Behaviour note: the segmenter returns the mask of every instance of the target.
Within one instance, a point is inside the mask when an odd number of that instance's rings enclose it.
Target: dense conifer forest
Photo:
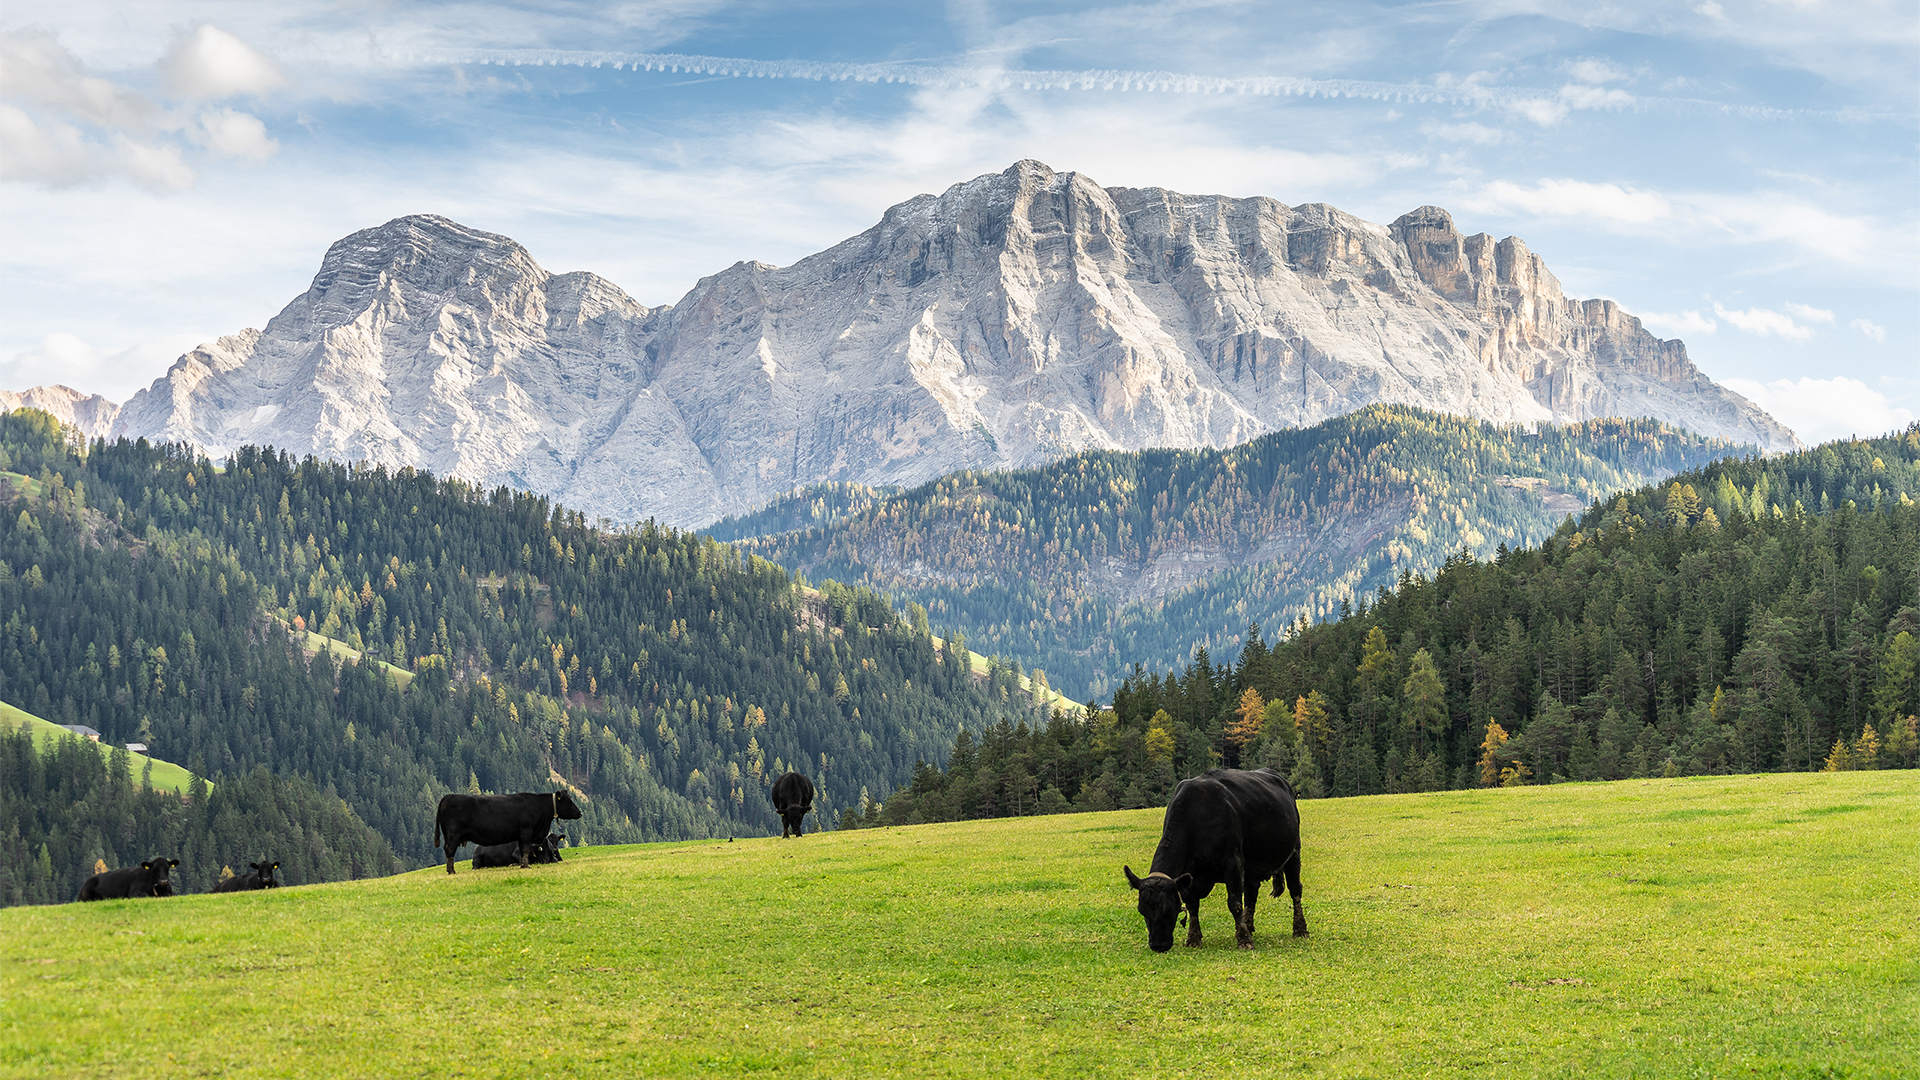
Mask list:
[[[765,787],[783,769],[800,768],[820,787],[820,818],[907,780],[915,760],[939,758],[958,731],[1033,713],[1014,669],[997,664],[984,681],[970,675],[962,649],[936,650],[924,610],[896,613],[880,594],[830,583],[806,590],[780,567],[707,538],[651,526],[608,530],[533,495],[245,449],[219,466],[176,447],[76,442],[47,415],[26,409],[0,418],[0,465],[10,499],[0,524],[0,699],[55,723],[93,726],[111,743],[135,741],[215,782],[209,812],[232,790],[240,816],[269,814],[264,798],[297,802],[300,829],[340,825],[324,801],[337,798],[408,866],[431,862],[433,804],[447,791],[545,790],[564,783],[586,796],[576,838],[602,843],[777,831]],[[10,886],[12,899],[66,899],[83,863],[147,858],[149,838],[206,848],[187,880],[203,888],[208,866],[290,855],[206,833],[192,807],[161,822],[142,809],[132,835],[123,824],[61,822],[99,787],[53,755],[15,749],[18,760],[0,778],[0,853],[58,860],[48,876]],[[389,869],[378,849],[344,834],[325,839],[349,855],[297,864],[312,880]],[[59,777],[46,804],[23,797],[34,776]],[[146,807],[154,795],[135,792],[112,805]],[[341,645],[314,651],[314,633]]]
[[[1285,624],[1271,645],[1255,627],[1232,663],[1216,664],[1204,650],[1180,670],[1158,675],[1137,667],[1103,712],[960,734],[943,770],[927,763],[886,804],[846,815],[852,826],[1163,804],[1176,780],[1219,764],[1277,767],[1308,797],[1651,776],[1920,767],[1920,424],[1892,437],[1830,444],[1787,456],[1722,460],[1594,506],[1535,548],[1499,550],[1485,561],[1457,551],[1431,578],[1407,573],[1339,620]]]
[[[1321,620],[1406,573],[1431,574],[1462,547],[1482,555],[1539,542],[1569,514],[1610,493],[1639,486],[1742,450],[1646,420],[1600,420],[1528,431],[1396,406],[1375,406],[1307,429],[1276,432],[1228,450],[1083,453],[1043,468],[1001,473],[960,472],[907,492],[889,494],[841,485],[802,492],[760,514],[714,527],[728,539],[776,529],[795,530],[741,541],[742,548],[813,576],[865,584],[926,607],[936,620],[962,628],[977,649],[1044,670],[1055,687],[1080,700],[1112,692],[1135,661],[1157,666],[1186,662],[1198,645],[1218,652],[1239,647],[1249,622],[1280,626],[1303,614]]]

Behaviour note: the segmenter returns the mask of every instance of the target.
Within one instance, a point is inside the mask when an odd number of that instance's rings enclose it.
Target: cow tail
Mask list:
[[[434,833],[434,847],[437,849],[442,847],[442,823],[437,812],[436,814]]]

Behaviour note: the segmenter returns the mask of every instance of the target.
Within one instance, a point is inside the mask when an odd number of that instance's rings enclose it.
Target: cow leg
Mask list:
[[[455,871],[455,854],[459,846],[449,837],[446,841],[446,867],[448,875],[453,875]]]
[[[523,836],[519,842],[517,850],[518,854],[518,864],[520,868],[525,869],[529,868],[529,853],[531,846],[530,841]]]
[[[1293,903],[1293,937],[1308,937],[1308,932],[1301,901],[1302,887],[1300,876],[1300,855],[1297,850],[1284,868],[1288,889]],[[1275,892],[1278,892],[1279,878],[1275,878]]]
[[[1189,917],[1189,929],[1187,939],[1185,943],[1188,947],[1200,947],[1202,943],[1202,936],[1199,917],[1200,901],[1196,898],[1184,901]]]
[[[1244,892],[1243,902],[1245,913],[1245,923],[1248,934],[1252,935],[1255,931],[1254,917],[1260,890],[1261,881],[1248,882]]]
[[[1233,878],[1226,882],[1228,904],[1235,921],[1236,943],[1241,949],[1253,949],[1250,923],[1248,917],[1248,910],[1242,901],[1247,891],[1244,874],[1237,866],[1233,872]]]

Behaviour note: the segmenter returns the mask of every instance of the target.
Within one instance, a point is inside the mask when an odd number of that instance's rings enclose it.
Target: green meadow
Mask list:
[[[393,878],[243,894],[0,910],[0,1075],[9,1076],[1133,1076],[1326,1076],[1897,1077],[1920,1071],[1920,771],[1666,779],[1303,803],[1305,908],[1313,936],[1291,939],[1284,899],[1263,901],[1254,952],[1236,950],[1222,894],[1203,904],[1204,947],[1151,954],[1120,865],[1144,872],[1159,832],[1159,810],[973,822],[768,839],[569,849],[561,866],[445,873],[437,868]]]
[[[136,783],[144,780],[157,790],[168,790],[184,794],[191,786],[191,772],[184,767],[139,753],[129,752],[129,770]],[[64,727],[0,701],[0,728],[15,732],[24,727],[34,740],[35,746],[44,752],[46,745],[60,739],[82,738]],[[111,757],[112,744],[95,743],[96,747],[103,757]],[[151,764],[151,773],[146,771]]]

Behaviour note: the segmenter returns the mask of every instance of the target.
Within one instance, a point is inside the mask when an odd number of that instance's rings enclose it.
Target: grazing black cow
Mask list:
[[[809,779],[796,771],[789,771],[775,781],[771,790],[771,800],[783,823],[782,838],[803,836],[803,823],[805,815],[811,811],[815,790]]]
[[[478,846],[511,843],[518,844],[519,865],[524,869],[529,865],[528,855],[535,842],[548,834],[554,819],[579,819],[583,813],[567,792],[523,793],[492,795],[447,794],[440,801],[436,812],[435,843],[445,851],[447,872],[454,874],[458,847],[470,842]]]
[[[216,893],[247,891],[280,887],[280,882],[275,879],[274,873],[281,865],[277,862],[250,862],[251,873],[231,877],[218,883],[212,891]]]
[[[473,869],[519,865],[519,846],[516,842],[477,847],[472,860]],[[557,833],[550,833],[545,839],[534,841],[528,859],[533,863],[560,863],[559,848],[564,837]]]
[[[173,896],[173,890],[169,875],[170,868],[179,866],[179,859],[156,857],[133,868],[116,869],[93,875],[84,882],[77,897],[81,902],[116,898]]]
[[[1171,949],[1176,921],[1183,905],[1189,915],[1188,947],[1200,946],[1199,904],[1217,884],[1226,884],[1228,905],[1235,918],[1237,944],[1251,950],[1255,909],[1260,883],[1273,877],[1272,895],[1279,896],[1283,873],[1293,902],[1293,935],[1304,938],[1308,932],[1301,904],[1299,818],[1294,792],[1284,778],[1271,770],[1216,769],[1179,783],[1169,804],[1149,875],[1142,879],[1123,866],[1129,884],[1139,893],[1138,909],[1147,921],[1150,948],[1159,953]]]

